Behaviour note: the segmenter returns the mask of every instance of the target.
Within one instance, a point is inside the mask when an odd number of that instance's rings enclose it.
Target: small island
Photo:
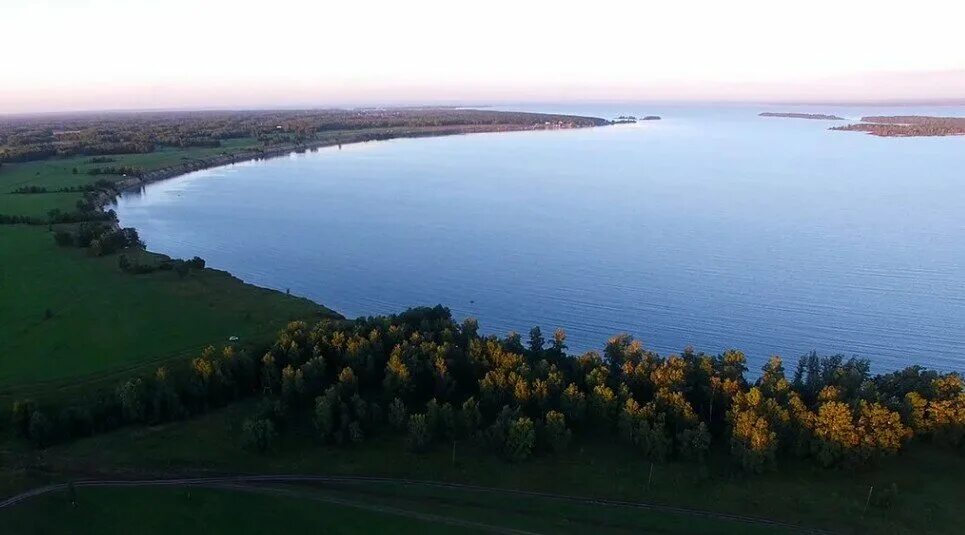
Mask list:
[[[648,121],[659,120],[662,118],[660,116],[652,115],[648,115],[638,119],[636,116],[630,115],[622,115],[611,121],[610,120],[611,124],[633,124],[639,121]]]
[[[861,131],[873,135],[883,137],[925,137],[965,135],[965,117],[904,116],[869,116],[862,118],[860,123],[846,125],[831,128],[832,130],[851,131]]]
[[[784,112],[763,112],[758,115],[762,117],[795,118],[796,119],[823,120],[845,120],[844,118],[835,115],[823,114],[802,113]]]

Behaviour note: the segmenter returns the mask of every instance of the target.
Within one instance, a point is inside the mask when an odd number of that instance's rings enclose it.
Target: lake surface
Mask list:
[[[117,209],[122,225],[136,227],[150,249],[176,257],[199,256],[249,282],[305,296],[351,317],[397,312],[410,306],[444,304],[459,318],[475,316],[485,332],[503,334],[540,325],[547,336],[556,326],[567,329],[571,351],[600,349],[611,335],[627,331],[662,353],[677,352],[688,345],[710,353],[733,347],[746,351],[754,373],[771,353],[793,359],[810,350],[870,357],[877,372],[919,363],[943,370],[965,370],[965,138],[879,138],[860,133],[827,131],[831,122],[757,117],[759,111],[812,111],[846,116],[905,114],[965,115],[965,108],[711,107],[629,104],[597,106],[535,105],[505,108],[574,113],[610,118],[623,114],[661,114],[663,121],[580,130],[486,134],[367,143],[197,172],[155,184],[119,198]]]

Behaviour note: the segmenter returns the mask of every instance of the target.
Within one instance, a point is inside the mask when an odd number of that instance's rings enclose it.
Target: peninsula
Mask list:
[[[836,121],[845,119],[835,115],[823,114],[780,112],[763,112],[758,115],[761,117],[784,118],[806,119],[813,120],[832,120]]]
[[[872,135],[883,137],[925,137],[965,135],[965,117],[908,116],[868,116],[862,118],[860,123],[846,125],[830,128],[833,130],[865,132]]]

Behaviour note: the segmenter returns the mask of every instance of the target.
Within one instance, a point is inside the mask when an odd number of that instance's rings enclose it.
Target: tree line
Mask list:
[[[0,162],[20,162],[78,155],[94,156],[94,163],[104,155],[153,152],[161,146],[216,148],[225,140],[243,138],[257,138],[264,144],[283,141],[299,143],[314,140],[319,133],[364,129],[485,125],[542,125],[547,123],[577,126],[598,126],[608,123],[601,119],[563,115],[446,108],[399,108],[393,109],[238,111],[184,112],[108,113],[76,115],[64,114],[0,119]]]
[[[937,372],[914,366],[888,374],[871,375],[867,359],[805,355],[788,375],[780,357],[771,358],[755,381],[748,380],[745,354],[733,350],[712,356],[689,349],[664,358],[625,333],[612,338],[600,352],[568,355],[565,332],[558,329],[547,339],[538,327],[532,329],[525,343],[520,335],[481,336],[475,319],[457,323],[444,307],[411,309],[399,315],[343,320],[325,320],[313,326],[292,321],[258,359],[229,346],[220,351],[209,348],[174,375],[163,367],[151,376],[128,379],[94,405],[72,404],[69,414],[23,401],[14,406],[14,419],[21,434],[43,446],[55,437],[65,438],[127,423],[154,423],[183,417],[251,395],[263,398],[242,427],[242,445],[268,453],[277,437],[300,419],[310,419],[318,441],[347,447],[382,433],[399,433],[412,451],[423,451],[457,440],[475,440],[514,463],[565,450],[576,436],[612,436],[652,463],[676,459],[704,463],[711,447],[726,449],[736,466],[751,473],[774,470],[783,458],[807,458],[824,467],[861,467],[898,453],[913,439],[965,449],[965,393],[959,374]]]
[[[104,179],[98,179],[95,183],[71,186],[66,186],[51,190],[44,186],[38,186],[34,185],[28,186],[23,186],[15,189],[10,193],[17,194],[39,194],[55,192],[56,193],[80,193],[102,191],[114,191],[114,184],[108,180]]]

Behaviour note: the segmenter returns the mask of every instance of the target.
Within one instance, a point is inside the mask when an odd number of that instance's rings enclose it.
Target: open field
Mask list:
[[[99,488],[81,490],[78,494],[78,506],[73,508],[65,495],[47,496],[0,513],[6,533],[19,534],[73,533],[77,534],[140,533],[265,533],[280,529],[310,533],[349,533],[391,531],[397,533],[446,533],[445,526],[397,515],[367,511],[362,514],[358,510],[321,501],[235,491],[193,488],[155,488],[129,489]]]
[[[243,342],[266,343],[287,320],[331,313],[315,303],[246,284],[226,273],[208,269],[182,278],[170,271],[139,275],[124,274],[117,266],[118,256],[92,257],[83,249],[58,247],[46,225],[1,225],[0,230],[0,252],[6,260],[0,266],[0,300],[3,310],[0,326],[0,397],[6,406],[12,397],[42,396],[54,388],[82,389],[85,383],[103,377],[110,385],[118,379],[113,374],[196,353],[203,345],[223,343],[230,336],[239,336]],[[91,164],[89,156],[6,165],[0,171],[0,214],[45,217],[50,209],[72,212],[81,193],[7,194],[18,187],[35,186],[53,189],[91,184],[98,179],[117,180],[119,175],[90,176],[86,170],[100,165],[131,166],[148,169],[177,164],[185,158],[210,156],[254,141],[244,138],[217,149],[164,149],[148,154],[117,155],[109,164]],[[148,259],[151,253],[132,253]]]
[[[774,533],[797,532],[777,526],[758,525],[729,520],[607,504],[562,500],[550,497],[503,494],[491,490],[373,481],[282,483],[163,484],[159,486],[149,483],[126,486],[89,487],[75,486],[76,508],[70,503],[70,491],[61,489],[1,511],[0,516],[22,533],[63,532],[66,527],[85,526],[78,533],[121,533],[134,522],[143,533],[165,532],[202,533],[220,531],[264,533],[284,525],[287,530],[294,525],[312,532],[350,533],[388,531],[406,533],[416,529],[425,532],[552,533],[657,533]],[[45,523],[30,523],[40,510],[57,512]],[[142,503],[153,503],[149,512]]]
[[[579,441],[560,457],[540,457],[515,466],[472,443],[457,443],[455,464],[450,449],[442,446],[424,456],[408,452],[399,436],[379,436],[353,448],[326,447],[315,444],[307,421],[283,436],[275,450],[263,456],[239,448],[240,426],[250,411],[250,403],[241,403],[187,422],[152,428],[128,429],[48,449],[43,456],[44,470],[89,477],[95,474],[135,477],[175,474],[284,473],[370,475],[473,484],[499,488],[532,490],[588,497],[665,504],[701,510],[766,518],[801,526],[861,533],[948,533],[958,522],[957,504],[963,496],[960,483],[965,471],[965,459],[960,455],[922,444],[874,469],[860,472],[822,469],[805,462],[782,464],[775,473],[747,477],[736,472],[722,447],[714,448],[706,473],[692,463],[655,464],[650,485],[650,465],[620,444],[602,441]],[[865,507],[870,485],[882,490],[894,483],[900,491],[896,502],[888,507]],[[34,461],[8,459],[8,464]]]
[[[78,200],[82,199],[82,193],[55,192],[42,194],[0,194],[0,214],[16,216],[26,216],[34,218],[46,218],[49,210],[59,210],[65,213],[73,211]]]
[[[235,334],[246,341],[255,339],[267,341],[288,319],[312,316],[325,310],[311,302],[245,284],[226,273],[213,270],[195,271],[182,278],[171,270],[142,275],[125,274],[117,267],[117,256],[91,257],[83,249],[58,247],[45,226],[0,225],[0,251],[16,251],[16,261],[0,265],[0,302],[4,303],[4,319],[0,326],[0,393],[28,388],[33,383],[90,375],[194,352],[206,344],[222,343]]]

